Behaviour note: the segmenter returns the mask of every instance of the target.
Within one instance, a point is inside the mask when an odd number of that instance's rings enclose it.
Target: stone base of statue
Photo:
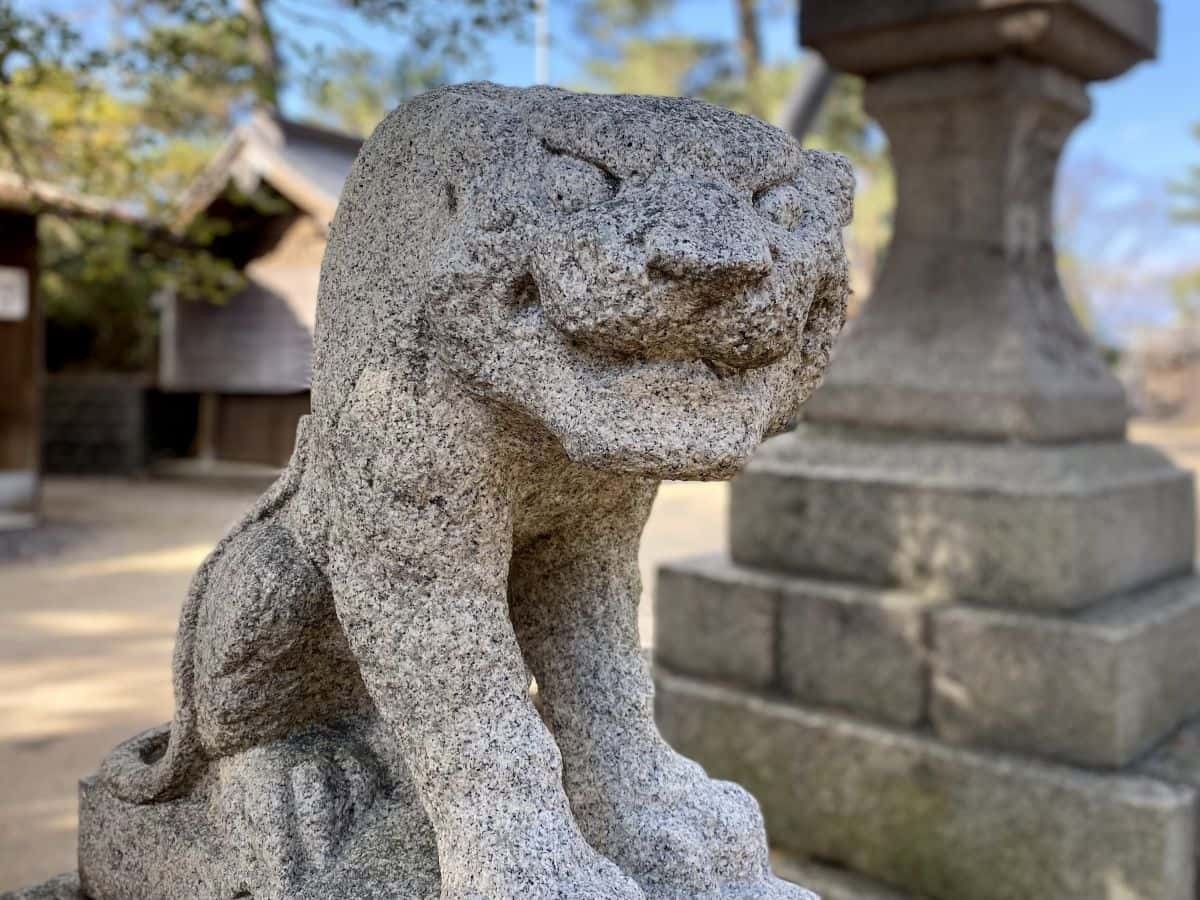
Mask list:
[[[715,775],[740,781],[759,798],[777,850],[841,867],[920,897],[983,900],[1032,895],[1068,900],[1113,896],[1183,900],[1194,892],[1197,809],[1192,784],[1200,785],[1200,740],[1171,736],[1200,710],[1200,580],[1195,575],[1192,478],[1150,448],[1119,441],[1039,446],[897,436],[831,426],[803,425],[794,433],[767,443],[732,489],[730,555],[671,564],[660,571],[656,611],[659,723],[668,739]],[[803,882],[829,900],[895,897],[853,876],[801,866]]]
[[[29,888],[0,894],[0,900],[89,900],[80,889],[77,873],[72,872],[61,875],[42,884]]]
[[[229,900],[235,898],[314,900],[336,897],[352,900],[437,900],[441,894],[435,836],[411,782],[372,751],[360,730],[322,727],[221,760],[186,798],[141,806],[120,801],[93,776],[80,783],[79,871],[23,891],[2,895],[3,900]]]
[[[370,747],[362,729],[321,727],[220,760],[185,799],[145,805],[127,804],[112,795],[97,778],[83,780],[80,792],[79,878],[82,890],[92,900],[225,900],[236,897],[312,900],[334,896],[364,900],[400,897],[435,900],[441,895],[434,833],[409,778],[389,767]]]

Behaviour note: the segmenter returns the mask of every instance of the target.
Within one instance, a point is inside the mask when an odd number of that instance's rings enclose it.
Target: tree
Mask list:
[[[1200,267],[1195,267],[1178,274],[1172,281],[1172,294],[1178,318],[1190,325],[1200,323]],[[1171,184],[1176,203],[1172,213],[1177,222],[1193,225],[1200,225],[1200,165],[1193,165],[1184,178]],[[1200,139],[1200,124],[1194,127],[1195,138]]]
[[[169,221],[173,199],[193,180],[235,122],[254,107],[276,111],[289,84],[305,82],[336,122],[359,132],[396,97],[444,75],[444,70],[399,70],[375,100],[365,89],[378,74],[366,57],[356,57],[343,23],[351,15],[398,35],[402,58],[439,59],[445,68],[471,58],[487,30],[515,27],[531,6],[527,0],[111,0],[113,29],[88,28],[28,0],[0,0],[0,168],[86,193],[120,199],[139,208],[150,222]],[[91,332],[90,361],[114,369],[146,366],[153,346],[152,295],[168,282],[194,297],[219,303],[241,284],[236,272],[205,250],[221,223],[195,222],[186,234],[167,235],[165,228],[133,229],[118,223],[76,221],[43,216],[45,248],[43,288],[50,326]],[[336,52],[310,36],[317,31],[343,40]],[[315,90],[311,72],[327,72],[325,94]]]
[[[724,40],[687,35],[672,25],[675,0],[582,0],[575,6],[575,29],[589,46],[590,56],[584,67],[589,86],[611,91],[697,97],[769,120],[774,118],[787,98],[796,75],[796,60],[770,64],[764,59],[761,36],[763,13],[757,0],[732,0],[730,11],[736,16],[736,38]]]
[[[1104,333],[1116,322],[1136,317],[1136,313],[1161,302],[1165,279],[1162,267],[1151,262],[1155,249],[1168,243],[1172,227],[1168,195],[1161,180],[1141,175],[1107,159],[1095,157],[1074,162],[1059,173],[1054,220],[1058,268],[1066,298],[1079,321],[1101,345],[1115,340],[1120,335]]]
[[[317,110],[320,121],[348,133],[366,137],[385,114],[402,102],[420,93],[453,80],[449,66],[440,59],[417,53],[403,55],[396,60],[386,61],[368,51],[342,48],[315,75],[308,78],[305,85],[306,95]]]

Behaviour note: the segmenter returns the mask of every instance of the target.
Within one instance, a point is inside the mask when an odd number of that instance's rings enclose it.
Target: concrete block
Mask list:
[[[777,680],[777,611],[781,580],[774,576],[734,567],[721,555],[712,555],[672,563],[659,568],[655,591],[655,656],[674,670],[704,677],[726,680],[752,687],[768,687]]]
[[[1090,79],[1109,78],[1156,54],[1159,28],[1158,4],[1153,0],[910,0],[808,0],[802,5],[801,34],[804,43],[821,51],[834,67],[860,74],[870,75],[906,66],[939,64],[955,60],[1014,54],[1050,62]]]
[[[932,597],[1028,608],[1069,609],[1193,569],[1195,531],[1192,477],[1152,448],[1123,442],[1038,446],[937,440],[894,434],[805,425],[764,445],[731,488],[731,548],[734,562],[801,575],[900,587]]]
[[[936,740],[764,699],[744,692],[659,673],[658,719],[666,738],[717,776],[741,782],[760,800],[773,844],[783,851],[852,870],[884,883],[899,884],[929,900],[1020,900],[1037,897],[1058,900],[1194,900],[1196,796],[1191,789],[1127,775],[1105,775],[948,746]]]
[[[1138,772],[1168,782],[1200,788],[1200,717],[1186,723],[1137,763],[1135,767]]]
[[[1118,598],[1065,619],[990,609],[953,607],[932,614],[932,718],[938,734],[949,741],[1015,750],[1085,765],[1119,768],[1150,748],[1200,707],[1200,581],[1191,576]]]
[[[930,605],[925,598],[899,591],[878,590],[845,583],[795,578],[739,567],[720,554],[666,565],[659,570],[655,612],[655,652],[658,659],[673,671],[752,687],[777,688],[805,702],[842,709],[892,723],[913,724],[925,715],[928,677],[924,646],[925,621]]]
[[[869,879],[844,870],[801,859],[779,852],[774,852],[771,857],[772,867],[778,876],[793,883],[801,885],[819,894],[822,900],[922,900],[909,894],[903,894]]]
[[[925,644],[926,620],[931,603],[918,596],[900,591],[877,590],[826,581],[783,578],[780,597],[780,672],[783,691],[805,702],[842,709],[886,722],[904,725],[916,724],[926,714],[928,673]]]

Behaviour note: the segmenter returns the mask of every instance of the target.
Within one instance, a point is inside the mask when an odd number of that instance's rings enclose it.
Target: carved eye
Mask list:
[[[803,198],[799,188],[792,184],[784,183],[758,191],[754,196],[754,205],[763,215],[783,228],[790,230],[799,225],[804,209]]]
[[[610,199],[617,193],[618,183],[616,178],[596,165],[576,157],[560,154],[550,156],[545,168],[545,189],[550,199],[564,212],[572,213]]]

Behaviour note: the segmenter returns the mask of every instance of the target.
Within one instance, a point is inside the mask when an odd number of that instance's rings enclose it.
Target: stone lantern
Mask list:
[[[832,900],[1118,900],[1193,900],[1197,809],[1190,771],[1200,772],[1200,738],[1187,725],[1200,709],[1200,583],[1193,575],[1195,537],[1193,481],[1157,451],[1125,441],[1128,407],[1122,389],[1068,308],[1056,269],[1051,212],[1056,170],[1064,142],[1091,110],[1085,83],[1116,76],[1155,54],[1159,11],[1151,0],[803,0],[801,37],[834,68],[866,78],[866,105],[888,135],[899,187],[894,239],[874,293],[837,348],[832,370],[795,431],[766,444],[732,489],[730,554],[670,565],[661,570],[657,595],[658,716],[665,735],[712,772],[750,786],[762,802],[773,843],[800,881]]]

